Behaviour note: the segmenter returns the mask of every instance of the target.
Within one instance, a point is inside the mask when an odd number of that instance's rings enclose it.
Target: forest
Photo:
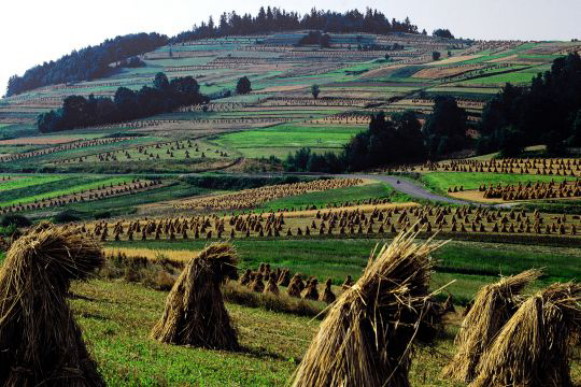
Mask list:
[[[190,76],[175,78],[170,81],[164,73],[159,73],[155,76],[153,87],[144,86],[137,92],[124,87],[118,88],[113,99],[105,97],[96,97],[92,95],[87,98],[80,96],[70,96],[65,99],[61,108],[47,113],[40,114],[37,121],[39,132],[44,133],[54,132],[97,125],[103,125],[156,115],[161,113],[170,112],[176,108],[182,106],[200,104],[209,100],[200,93],[200,87],[196,80]]]
[[[499,150],[507,156],[518,155],[526,145],[546,144],[549,153],[562,154],[565,147],[581,147],[581,93],[581,59],[577,52],[554,60],[550,71],[537,74],[530,87],[516,87],[508,83],[500,93],[485,106],[480,127],[481,137],[478,143],[479,153],[486,153]]]
[[[95,79],[107,76],[114,70],[109,64],[120,62],[126,63],[132,57],[146,53],[166,44],[168,40],[167,36],[154,33],[140,33],[121,36],[107,40],[97,46],[90,46],[71,53],[55,61],[46,62],[41,65],[32,68],[26,71],[23,76],[14,75],[9,80],[6,93],[7,97],[18,94],[44,86],[63,83],[70,83]]]

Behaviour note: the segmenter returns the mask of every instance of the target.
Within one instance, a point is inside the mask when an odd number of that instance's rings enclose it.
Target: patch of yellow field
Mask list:
[[[286,85],[284,86],[275,86],[267,88],[260,90],[261,93],[282,92],[287,91],[293,91],[303,89],[307,87],[309,85]]]
[[[519,58],[518,57],[518,55],[514,54],[512,55],[495,59],[488,61],[490,63],[499,63],[508,61]]]
[[[503,203],[526,202],[536,202],[549,200],[553,201],[554,200],[579,200],[579,197],[557,198],[536,199],[524,200],[512,200],[508,201],[498,198],[484,198],[483,195],[484,193],[477,190],[465,190],[465,191],[453,193],[448,193],[448,195],[454,198],[471,201],[485,203]]]
[[[429,66],[435,66],[451,64],[465,61],[475,59],[482,57],[482,55],[465,55],[463,56],[453,57],[442,60],[441,61],[437,61],[427,64]]]
[[[143,257],[153,261],[161,259],[167,259],[174,261],[186,262],[193,258],[199,252],[194,250],[166,250],[142,248],[128,248],[106,247],[104,251],[106,255],[111,255],[124,254],[129,258],[139,258]]]
[[[309,210],[289,212],[284,213],[285,218],[290,218],[311,217],[316,215],[318,211],[325,212],[335,212],[348,211],[359,210],[365,212],[371,212],[376,209],[383,210],[392,209],[399,208],[397,209],[410,208],[420,206],[418,203],[412,202],[405,202],[403,203],[393,203],[375,204],[371,204],[348,206],[336,208],[327,208],[323,209]]]

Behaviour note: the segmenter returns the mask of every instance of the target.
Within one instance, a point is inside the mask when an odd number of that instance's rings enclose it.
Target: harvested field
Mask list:
[[[324,191],[331,189],[354,186],[362,184],[364,180],[356,179],[333,179],[329,180],[317,180],[317,181],[265,187],[254,189],[244,190],[237,193],[218,196],[187,200],[176,206],[177,208],[185,210],[202,211],[216,211],[252,208],[261,203],[280,198],[291,196],[299,195],[310,192]]]

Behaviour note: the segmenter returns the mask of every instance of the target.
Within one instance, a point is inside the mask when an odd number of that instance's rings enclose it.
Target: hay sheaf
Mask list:
[[[0,386],[104,386],[105,384],[88,352],[82,339],[82,333],[73,318],[73,314],[66,299],[71,280],[84,280],[102,265],[104,258],[98,243],[74,230],[63,230],[50,227],[43,227],[20,238],[14,242],[0,271]]]
[[[330,308],[328,314],[294,376],[292,385],[297,387],[318,386],[409,386],[408,373],[411,362],[410,352],[412,343],[421,333],[422,323],[430,312],[434,310],[428,288],[433,262],[428,255],[441,245],[429,241],[422,244],[412,243],[416,234],[406,233],[400,235],[388,246],[384,246],[375,257],[372,256],[362,276],[356,284],[345,291]]]
[[[476,377],[476,370],[482,356],[498,333],[515,312],[522,299],[518,296],[524,287],[538,278],[542,273],[537,270],[528,270],[517,275],[504,278],[496,283],[484,286],[475,296],[474,303],[464,320],[455,341],[457,352],[450,364],[444,370],[444,375],[458,381],[468,383]]]
[[[475,387],[496,386],[551,386],[568,387],[573,386],[570,375],[571,348],[581,332],[581,285],[573,283],[566,284],[555,284],[525,301],[504,327],[485,354],[479,367],[479,375],[471,386]]]
[[[165,311],[162,317],[154,327],[151,334],[154,339],[166,343],[218,349],[235,350],[239,348],[236,330],[233,327],[224,304],[221,286],[228,278],[237,279],[237,272],[236,265],[238,261],[238,257],[232,245],[227,243],[216,243],[208,246],[187,264],[167,298]]]

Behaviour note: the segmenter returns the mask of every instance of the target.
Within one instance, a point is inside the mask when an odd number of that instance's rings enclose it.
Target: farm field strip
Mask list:
[[[21,187],[14,189],[4,191],[0,206],[4,207],[14,205],[20,205],[57,197],[73,194],[77,192],[90,190],[109,185],[119,185],[131,180],[133,177],[126,176],[122,177],[84,176],[78,175],[72,178],[67,175],[58,175],[58,179],[52,179],[48,181],[42,181],[40,184],[36,183],[31,186]],[[29,195],[23,195],[23,193],[29,193]]]
[[[16,204],[10,204],[0,207],[0,214],[4,214],[58,207],[68,204],[91,201],[95,201],[120,196],[134,194],[163,187],[161,181],[146,181],[142,182],[137,179],[129,183],[126,182],[114,184],[110,181],[109,185],[104,184],[94,188],[74,187],[79,190],[64,194],[58,194],[53,192],[51,197],[47,197],[43,195],[43,199],[34,198],[33,203],[24,204],[20,201]]]

